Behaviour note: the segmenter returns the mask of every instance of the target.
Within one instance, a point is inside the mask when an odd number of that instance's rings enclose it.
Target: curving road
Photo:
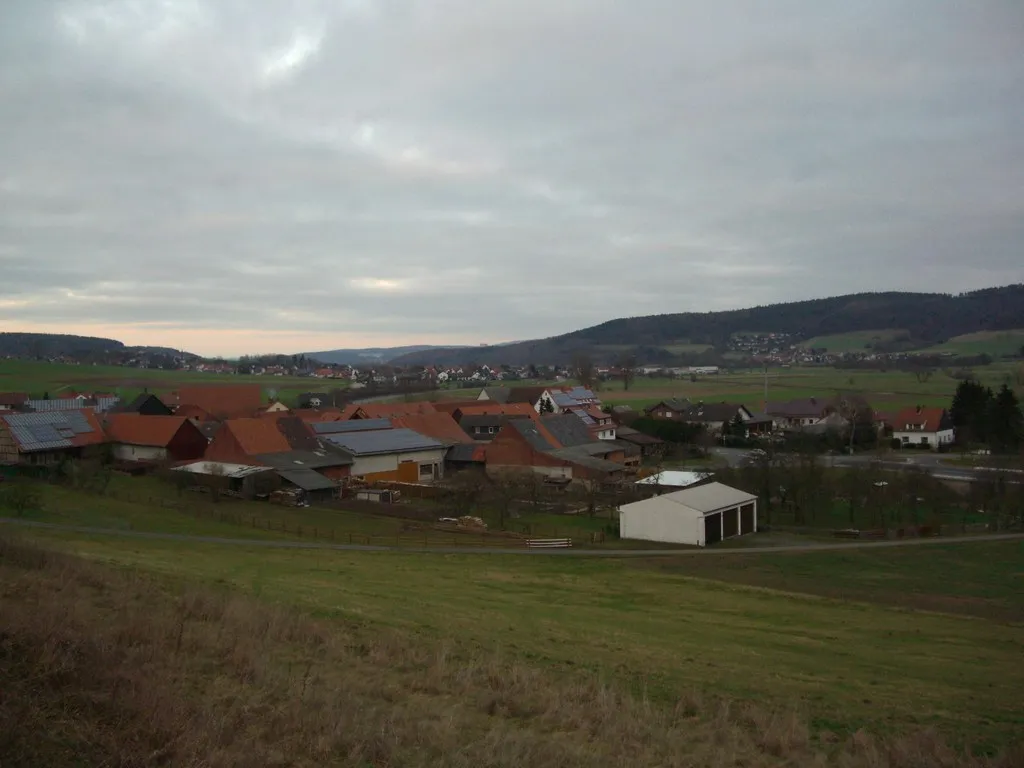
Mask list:
[[[734,549],[724,548],[704,548],[660,550],[652,549],[543,549],[476,547],[403,547],[237,538],[124,530],[93,527],[64,525],[0,517],[0,524],[67,532],[151,540],[160,540],[285,549],[444,554],[487,554],[553,556],[574,557],[653,557],[746,555],[768,553],[794,553],[974,542],[1024,540],[1024,533],[988,534],[970,536],[830,543]]]

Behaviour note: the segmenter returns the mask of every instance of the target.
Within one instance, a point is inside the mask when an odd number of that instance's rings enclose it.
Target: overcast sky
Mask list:
[[[479,343],[553,335],[620,316],[728,308],[869,290],[958,291],[1024,280],[1024,3],[1014,0],[943,3],[925,0],[691,2],[682,0],[0,0],[0,329],[85,333],[220,354],[420,343]]]

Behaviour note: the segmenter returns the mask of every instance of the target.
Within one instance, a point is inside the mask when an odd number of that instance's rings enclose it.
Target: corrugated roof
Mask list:
[[[189,464],[171,468],[175,471],[182,471],[205,475],[220,474],[225,477],[236,479],[265,472],[273,472],[273,469],[265,466],[249,465],[223,462],[207,461],[198,461]]]
[[[296,468],[298,469],[278,470],[276,473],[289,482],[306,491],[311,491],[332,489],[336,487],[336,483],[311,469]]]
[[[658,498],[681,505],[705,514],[728,507],[742,504],[757,500],[756,495],[716,482],[705,484],[662,495]]]
[[[434,439],[404,428],[325,435],[321,436],[326,440],[345,449],[356,456],[389,453],[395,453],[444,448],[443,444]]]
[[[679,471],[665,470],[640,480],[635,484],[642,485],[656,485],[670,487],[684,488],[705,479],[706,475],[703,473],[684,471]]]
[[[329,449],[314,451],[292,451],[257,455],[253,458],[269,466],[279,469],[317,469],[331,467],[352,465],[353,461],[352,457],[335,446],[331,446]]]
[[[624,470],[624,465],[597,457],[591,455],[580,447],[571,447],[546,452],[547,454],[559,459],[570,462],[588,469],[609,473]]]

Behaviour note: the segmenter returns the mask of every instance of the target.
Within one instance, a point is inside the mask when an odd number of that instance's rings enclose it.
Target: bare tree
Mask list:
[[[450,504],[455,516],[467,515],[472,512],[483,496],[488,484],[486,476],[481,472],[473,470],[466,470],[447,476],[444,482],[446,503]]]
[[[590,388],[594,387],[596,380],[596,370],[592,359],[587,354],[581,353],[574,358],[572,368],[574,375],[583,387]]]
[[[637,361],[635,355],[628,354],[623,356],[619,363],[623,384],[624,390],[628,392],[635,378]]]
[[[491,476],[486,496],[498,515],[498,526],[499,530],[505,530],[512,504],[524,491],[524,483],[522,475],[514,472],[502,471]]]
[[[930,379],[934,371],[930,368],[924,367],[914,369],[914,375],[918,383],[925,383]]]

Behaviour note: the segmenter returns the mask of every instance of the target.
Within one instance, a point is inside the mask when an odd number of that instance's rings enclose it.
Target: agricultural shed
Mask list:
[[[720,483],[715,482],[692,487],[621,506],[619,512],[620,538],[634,539],[701,546],[712,545],[724,539],[755,532],[757,528],[756,496]]]

